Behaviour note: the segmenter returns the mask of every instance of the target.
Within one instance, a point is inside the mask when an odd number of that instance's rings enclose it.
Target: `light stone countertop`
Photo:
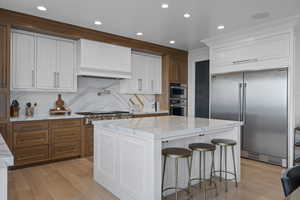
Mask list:
[[[5,142],[4,138],[3,138],[0,133],[0,166],[7,166],[5,167],[12,166],[14,163],[14,159],[13,155],[10,151],[6,143]]]
[[[13,122],[26,121],[43,120],[47,120],[64,119],[69,119],[80,118],[84,118],[84,116],[82,115],[73,114],[69,115],[52,115],[47,114],[43,115],[35,115],[32,117],[21,116],[14,118],[10,118],[10,121]]]
[[[148,115],[155,114],[167,114],[170,112],[166,110],[162,110],[160,111],[156,111],[158,112],[153,111],[145,112],[141,111],[143,112],[134,112],[131,114],[136,115],[145,115],[150,114]]]
[[[160,117],[156,117],[138,118],[128,119],[109,121],[97,121],[93,122],[96,127],[100,127],[117,130],[121,132],[125,132],[137,135],[142,135],[151,139],[166,140],[174,138],[183,137],[193,134],[198,134],[202,132],[209,131],[217,130],[221,129],[228,128],[238,127],[242,125],[242,122],[236,121],[221,120],[201,118],[190,117],[172,116],[162,116]]]

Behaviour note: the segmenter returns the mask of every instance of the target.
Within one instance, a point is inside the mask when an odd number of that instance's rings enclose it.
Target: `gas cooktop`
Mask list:
[[[76,114],[81,115],[98,115],[113,114],[128,114],[131,112],[125,111],[94,111],[96,112],[92,111],[94,112],[76,112]]]

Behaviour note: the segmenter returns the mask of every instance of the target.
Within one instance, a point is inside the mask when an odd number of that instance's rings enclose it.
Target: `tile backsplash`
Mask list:
[[[67,108],[70,108],[73,112],[86,111],[103,111],[122,110],[131,111],[134,109],[129,103],[129,99],[135,97],[132,95],[125,95],[120,93],[120,80],[112,79],[97,78],[85,77],[78,77],[78,90],[76,93],[50,92],[38,92],[16,91],[11,91],[11,101],[15,99],[19,101],[21,109],[20,111],[20,115],[25,115],[25,104],[30,101],[32,104],[36,102],[37,106],[35,110],[35,115],[44,115],[48,114],[49,109],[54,108],[54,104],[57,99],[57,95],[61,94]],[[154,111],[154,107],[155,97],[154,95],[138,95],[143,101],[145,105],[141,111],[145,112]]]

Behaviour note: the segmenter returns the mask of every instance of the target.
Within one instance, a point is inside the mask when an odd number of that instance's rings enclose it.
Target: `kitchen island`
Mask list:
[[[3,200],[7,200],[8,184],[8,167],[13,165],[14,163],[14,158],[5,141],[0,132],[0,199]]]
[[[169,116],[157,117],[131,119],[127,119],[111,121],[98,121],[94,122],[95,127],[94,136],[94,175],[95,181],[103,186],[115,195],[122,200],[161,200],[162,158],[161,152],[163,148],[170,147],[183,147],[187,148],[190,143],[199,142],[209,142],[215,138],[219,138],[232,139],[237,141],[235,152],[238,182],[240,178],[240,130],[241,122],[189,117]],[[175,181],[174,162],[167,160],[165,184],[166,187],[173,185]],[[185,160],[179,162],[179,186],[186,187],[188,179],[188,171]],[[199,157],[196,153],[193,163],[192,172],[192,176],[198,176]],[[228,169],[233,171],[233,165],[231,153],[228,152]],[[219,149],[216,150],[215,157],[216,170],[218,170],[219,162]],[[212,158],[207,153],[206,162],[208,168]],[[209,169],[204,176],[209,177]]]

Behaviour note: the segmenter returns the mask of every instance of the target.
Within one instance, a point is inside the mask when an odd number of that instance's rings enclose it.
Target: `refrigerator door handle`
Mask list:
[[[243,88],[243,83],[239,83],[239,112],[238,116],[239,114],[238,118],[239,116],[238,120],[241,121],[242,121],[243,105],[242,107],[243,103],[243,94],[242,96],[243,90],[242,92]]]
[[[247,83],[244,83],[243,86],[243,99],[242,114],[242,119],[244,126],[246,123],[246,102],[247,104],[246,99],[246,93]]]

